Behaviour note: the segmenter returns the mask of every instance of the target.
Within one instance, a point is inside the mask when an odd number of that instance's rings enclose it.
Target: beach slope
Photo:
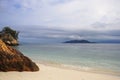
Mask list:
[[[42,64],[38,64],[38,65],[41,69],[40,71],[36,72],[0,72],[0,80],[120,80],[120,77],[118,76],[103,74],[95,73],[87,72],[79,71],[68,69],[56,67],[44,65]]]

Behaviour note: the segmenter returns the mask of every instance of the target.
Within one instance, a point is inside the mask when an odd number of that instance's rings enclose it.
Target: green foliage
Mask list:
[[[6,33],[11,34],[11,35],[14,39],[18,39],[18,34],[20,33],[14,30],[9,27],[4,27],[2,31],[2,32]]]

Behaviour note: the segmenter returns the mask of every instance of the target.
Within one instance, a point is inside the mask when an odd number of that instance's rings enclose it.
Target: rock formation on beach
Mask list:
[[[19,44],[18,39],[18,34],[20,33],[14,30],[9,27],[5,27],[1,30],[3,31],[0,31],[0,40],[1,38],[3,42],[8,45],[13,46],[18,45]]]
[[[6,71],[4,72],[9,71],[38,71],[39,70],[38,66],[27,57],[25,56],[19,51],[9,46],[7,46],[0,38],[0,71]]]

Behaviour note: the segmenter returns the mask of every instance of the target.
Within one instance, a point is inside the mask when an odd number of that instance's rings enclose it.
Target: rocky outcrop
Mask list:
[[[0,38],[0,71],[38,71],[39,70],[38,66],[27,57],[25,56],[19,51],[9,46],[7,46]]]
[[[4,27],[2,31],[0,33],[0,39],[2,39],[2,41],[8,45],[13,46],[18,45],[19,44],[18,39],[18,34],[20,33],[14,30],[9,27]]]

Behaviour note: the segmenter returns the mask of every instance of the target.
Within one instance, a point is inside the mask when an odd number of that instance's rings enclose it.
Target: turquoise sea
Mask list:
[[[59,65],[66,68],[69,68],[77,70],[90,71],[97,72],[108,73],[120,75],[120,44],[96,44],[98,43],[90,44],[64,44],[60,43],[62,44],[22,44],[16,48],[19,49],[25,55],[29,57],[34,61],[37,63],[42,63],[54,65]]]

